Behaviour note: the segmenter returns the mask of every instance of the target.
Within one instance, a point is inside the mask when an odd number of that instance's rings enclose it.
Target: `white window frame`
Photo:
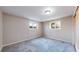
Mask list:
[[[32,21],[30,21],[29,24],[29,28],[32,29],[37,29],[37,25],[38,26],[36,22]]]
[[[50,22],[50,26],[49,24],[50,29],[56,30],[57,28],[57,30],[60,29],[61,29],[61,21],[54,21]],[[54,24],[53,25],[53,23],[54,23]]]

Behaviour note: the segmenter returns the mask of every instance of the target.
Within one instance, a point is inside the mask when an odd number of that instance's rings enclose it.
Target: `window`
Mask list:
[[[50,29],[61,29],[61,22],[59,21],[54,21],[50,23]]]
[[[30,29],[34,29],[37,28],[37,23],[32,21],[29,22],[29,27]]]

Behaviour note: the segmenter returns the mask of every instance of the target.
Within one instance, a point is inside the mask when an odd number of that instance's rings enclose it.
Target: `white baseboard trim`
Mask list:
[[[75,44],[69,41],[63,40],[64,39],[60,40],[57,41],[59,41],[68,42],[66,43],[71,43],[72,45],[76,45]],[[44,37],[49,39],[58,40],[56,39],[50,38],[48,37]]]
[[[3,47],[4,47],[14,44],[19,43],[24,41],[33,40],[31,39],[26,39],[24,40],[23,40],[11,43],[3,45]],[[35,37],[37,38],[32,38],[35,39],[40,37]]]
[[[24,41],[28,41],[26,40],[27,39],[23,40],[11,43],[3,45],[3,47],[4,47],[14,44],[19,43]],[[29,40],[29,39],[28,38],[28,40]]]

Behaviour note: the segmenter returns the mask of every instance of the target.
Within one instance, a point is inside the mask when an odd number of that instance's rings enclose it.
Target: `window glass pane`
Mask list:
[[[37,23],[32,21],[30,21],[29,24],[29,28],[37,28]]]
[[[61,22],[59,21],[52,21],[50,24],[50,29],[60,29],[61,27]]]
[[[32,26],[32,23],[29,23],[29,26]]]

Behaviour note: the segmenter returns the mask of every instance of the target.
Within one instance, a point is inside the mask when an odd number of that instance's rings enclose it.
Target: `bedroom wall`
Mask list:
[[[76,21],[75,24],[75,28],[76,28],[75,32],[76,36],[75,34],[76,44],[76,49],[79,53],[79,6],[78,9],[76,13],[75,20]]]
[[[57,20],[61,22],[61,29],[57,30],[50,29],[49,27],[49,23],[53,21],[55,21],[55,20],[49,21],[43,23],[44,31],[44,36],[48,38],[59,40],[63,41],[70,42],[73,44],[75,44],[73,36],[74,36],[73,25],[72,17],[71,16],[62,18],[56,20],[57,21]]]
[[[30,30],[29,27],[29,21],[31,21],[31,20],[24,18],[12,15],[11,15],[4,13],[3,16],[3,44],[4,46],[19,42],[23,41],[28,40],[39,37],[44,36],[48,38],[60,40],[70,42],[74,44],[75,44],[75,40],[73,39],[74,35],[73,32],[74,34],[73,28],[72,24],[73,25],[72,17],[71,16],[58,19],[56,19],[61,21],[61,25],[62,29],[60,30],[55,30],[49,29],[49,23],[52,21],[43,22],[39,23],[41,22],[35,22],[38,23],[38,29],[34,30]]]
[[[2,48],[2,44],[3,36],[3,21],[2,16],[2,12],[0,10],[0,52]]]
[[[3,32],[4,30],[3,35],[3,40],[4,38],[3,43],[4,46],[8,45],[19,42],[23,41],[28,40],[42,36],[42,35],[41,31],[42,33],[41,27],[41,23],[37,22],[35,23],[38,23],[38,29],[32,30],[29,29],[29,21],[31,20],[20,17],[15,16],[4,13],[3,16],[3,25],[4,23],[3,28]]]

